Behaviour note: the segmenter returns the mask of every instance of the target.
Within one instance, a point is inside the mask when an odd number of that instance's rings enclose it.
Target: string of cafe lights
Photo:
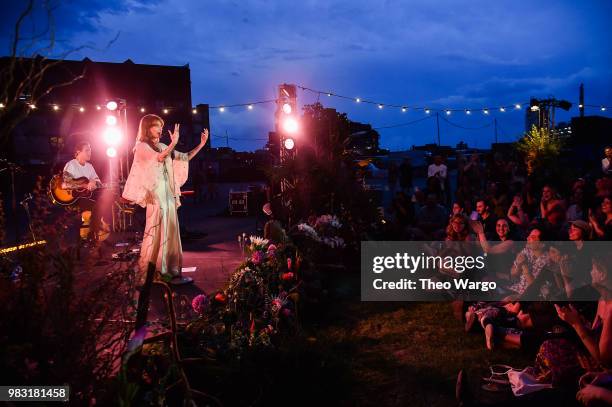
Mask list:
[[[403,114],[409,110],[416,111],[422,111],[427,114],[434,113],[443,113],[448,116],[455,112],[462,112],[469,116],[476,112],[482,112],[485,116],[494,112],[498,112],[502,113],[514,110],[521,110],[523,106],[529,106],[529,103],[517,103],[501,105],[490,107],[472,108],[468,107],[462,108],[436,108],[425,106],[418,106],[407,104],[397,104],[371,100],[343,95],[334,92],[318,90],[299,85],[295,85],[300,89],[317,95],[317,97],[324,96],[333,97],[341,99],[348,100],[361,104],[368,104],[377,106],[378,109],[391,108],[400,109]],[[597,108],[604,113],[611,106],[587,104],[583,105],[578,104],[579,108],[587,107],[592,108]]]
[[[87,105],[85,104],[72,104],[46,103],[45,105],[51,110],[57,112],[63,111],[70,109],[83,113],[93,110],[99,111],[103,109],[104,104]],[[231,108],[244,107],[248,110],[254,110],[255,106],[259,105],[272,103],[276,102],[276,99],[269,99],[260,101],[223,105],[214,105],[208,106],[209,110],[216,110],[223,112],[227,109]],[[152,108],[144,106],[135,106],[126,105],[125,108],[129,110],[136,110],[141,113],[154,112],[158,112],[164,115],[183,109],[169,106],[160,108]],[[34,103],[21,101],[32,111],[39,110],[41,106]],[[197,107],[191,107],[191,111],[194,115],[199,112]],[[7,107],[5,103],[0,102],[0,111]]]
[[[407,104],[403,105],[348,96],[329,91],[322,91],[299,85],[295,85],[301,90],[316,94],[319,97],[324,95],[341,99],[353,101],[353,103],[375,105],[380,110],[387,108],[399,109],[403,113],[410,111],[421,111],[428,115],[432,113],[442,114],[448,117],[457,112],[462,112],[467,115],[471,115],[478,112],[487,115],[497,112],[503,113],[513,111],[521,110],[523,106],[529,106],[529,103],[521,103],[507,104],[499,106],[474,108],[436,108],[425,106],[418,106]],[[222,113],[229,109],[244,108],[248,111],[254,110],[255,106],[260,105],[275,103],[277,99],[267,99],[248,102],[231,104],[209,105],[209,111],[217,111]],[[98,104],[91,106],[80,104],[61,105],[56,103],[49,103],[48,105],[51,110],[58,112],[67,109],[65,108],[73,109],[81,113],[91,110],[102,110],[103,104]],[[181,109],[171,106],[152,108],[144,106],[128,106],[125,107],[129,110],[135,109],[142,114],[150,111],[166,115]],[[582,105],[574,103],[579,108],[593,108],[598,109],[602,112],[607,111],[612,106],[589,104]],[[35,110],[40,107],[32,103],[23,101],[31,110]],[[197,107],[192,107],[191,111],[194,115],[199,113]],[[5,104],[0,102],[0,110],[6,108]],[[393,127],[402,125],[393,125]]]

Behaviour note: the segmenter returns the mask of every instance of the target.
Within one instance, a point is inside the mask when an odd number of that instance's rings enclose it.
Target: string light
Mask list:
[[[365,103],[375,105],[381,108],[381,106],[399,108],[403,112],[409,109],[419,110],[423,109],[424,110],[444,112],[448,109],[451,113],[454,111],[462,111],[471,110],[467,108],[459,109],[461,108],[441,109],[433,109],[414,106],[401,105],[388,103],[383,103],[379,101],[362,100],[360,97],[351,97],[342,95],[328,91],[323,91],[314,89],[299,85],[295,85],[303,91],[308,91],[320,95],[335,96],[333,97],[344,99],[351,100],[357,103]],[[503,106],[499,108],[499,112],[506,112],[509,107],[513,106],[517,109],[521,109],[522,104],[519,103],[515,104],[511,104],[508,106]],[[487,115],[489,109],[480,108],[475,110],[480,111],[487,110]]]
[[[443,108],[441,109],[398,104],[384,103],[377,101],[367,100],[360,97],[350,97],[337,94],[327,91],[319,91],[297,85],[300,89],[331,97],[346,99],[355,103],[375,105],[380,110],[387,108],[397,108],[401,113],[405,113],[410,110],[419,111],[423,111],[429,115],[433,111],[444,113],[445,116],[450,116],[454,112],[459,112],[463,111],[466,115],[472,115],[473,111],[469,108]],[[269,99],[236,104],[209,106],[209,109],[217,109],[221,112],[225,112],[226,108],[239,107],[243,107],[247,110],[254,110],[254,106],[258,104],[278,103],[278,99]],[[495,111],[502,112],[506,112],[510,110],[519,110],[526,104],[517,103],[513,104],[505,105],[493,108],[492,112],[490,108],[476,108],[474,112],[483,112],[483,114],[488,115]],[[582,104],[574,103],[578,108],[583,109],[590,108],[598,110],[605,113],[610,106],[599,104]],[[96,104],[91,106],[91,109],[101,110],[105,106],[114,110],[119,108],[119,102],[115,100],[110,100],[105,104]],[[46,105],[50,110],[57,112],[63,110],[63,106],[56,103]],[[83,105],[73,105],[64,106],[74,108],[83,113],[90,107]],[[172,110],[181,111],[183,110],[171,106],[161,110],[164,115],[168,114]],[[29,102],[22,102],[32,110],[40,108],[35,103]],[[144,106],[134,107],[144,114],[147,110],[152,110]],[[541,108],[537,106],[527,106],[534,112],[540,110]],[[194,107],[190,109],[193,115],[198,114],[198,109]],[[6,104],[0,103],[0,109],[6,109]]]

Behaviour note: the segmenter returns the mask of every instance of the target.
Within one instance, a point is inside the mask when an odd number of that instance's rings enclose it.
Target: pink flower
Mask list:
[[[276,252],[277,248],[274,244],[272,244],[268,247],[267,251],[267,255],[270,257],[274,257]]]
[[[271,305],[272,311],[275,315],[276,314],[279,312],[283,305],[283,301],[280,298],[276,298],[272,300]]]
[[[207,306],[209,301],[208,297],[204,294],[200,294],[193,298],[192,303],[192,307],[195,312],[199,314],[202,314]]]
[[[257,265],[261,263],[263,261],[264,257],[263,253],[260,251],[255,251],[252,255],[251,260],[253,263],[253,264]]]

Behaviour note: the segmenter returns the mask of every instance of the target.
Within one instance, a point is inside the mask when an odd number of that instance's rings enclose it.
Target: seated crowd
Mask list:
[[[499,282],[496,301],[472,301],[454,300],[454,309],[464,322],[466,332],[482,332],[486,348],[492,351],[497,348],[519,348],[534,355],[534,362],[527,372],[533,382],[575,394],[578,401],[586,405],[612,404],[612,252],[604,242],[612,240],[612,176],[602,160],[602,171],[563,185],[532,179],[516,159],[507,161],[497,153],[487,165],[481,165],[479,155],[475,154],[468,160],[458,158],[456,193],[450,198],[449,174],[438,156],[428,171],[429,178],[424,190],[408,187],[396,192],[390,209],[394,217],[393,232],[398,240],[418,240],[471,242],[495,264],[502,265],[495,268]]]

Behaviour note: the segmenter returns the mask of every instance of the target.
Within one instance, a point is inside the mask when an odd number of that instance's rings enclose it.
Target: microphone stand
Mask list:
[[[11,196],[12,194],[11,206],[14,223],[15,233],[15,241],[18,242],[19,238],[19,226],[17,216],[17,208],[15,188],[15,172],[24,172],[20,166],[5,159],[0,159],[0,165],[4,165],[4,168],[0,169],[0,173],[6,171],[6,170],[10,171],[11,181]]]
[[[28,201],[32,200],[33,198],[32,194],[28,193],[20,203],[23,207],[26,213],[28,220],[28,224],[30,231],[33,240],[32,241],[33,243],[37,241],[36,236],[34,230],[32,226],[32,222]]]

